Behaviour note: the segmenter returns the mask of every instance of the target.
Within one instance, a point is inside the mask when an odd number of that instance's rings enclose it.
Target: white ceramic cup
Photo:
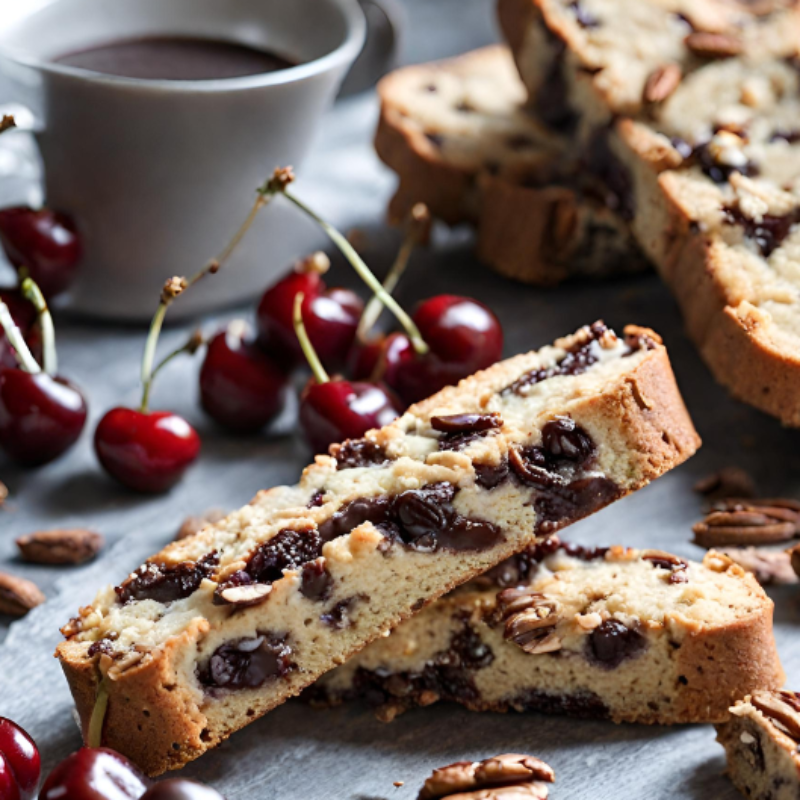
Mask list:
[[[190,275],[222,249],[248,212],[259,186],[279,164],[300,167],[322,117],[365,42],[365,19],[357,0],[23,0],[28,9],[0,20],[0,71],[12,95],[0,99],[25,105],[44,163],[46,204],[74,216],[86,248],[78,277],[65,303],[80,313],[120,320],[147,320],[153,313],[162,283],[172,275]],[[272,51],[300,62],[299,66],[251,77],[198,81],[147,81],[109,76],[52,63],[52,58],[116,39],[171,35],[231,40]],[[309,229],[287,203],[276,202],[263,213],[224,273],[205,280],[175,305],[170,317],[193,315],[257,295],[303,248],[301,240]]]

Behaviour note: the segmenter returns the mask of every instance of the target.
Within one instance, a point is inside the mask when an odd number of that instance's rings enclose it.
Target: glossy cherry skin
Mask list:
[[[99,460],[107,473],[129,488],[142,492],[155,493],[165,492],[179,481],[187,469],[198,458],[201,442],[197,433],[188,422],[178,415],[165,411],[144,413],[138,410],[118,407],[107,412],[100,422],[95,432],[94,447]]]
[[[0,372],[0,445],[11,458],[23,466],[39,466],[49,462],[60,456],[74,444],[83,430],[87,416],[87,407],[84,397],[76,387],[65,379],[41,373],[32,374],[16,368],[8,368]]]
[[[363,310],[363,302],[352,290],[338,288],[327,289],[320,274],[293,271],[268,289],[262,298],[257,311],[259,343],[270,355],[287,368],[304,362],[304,357],[296,336],[293,323],[293,309],[295,296],[302,291],[303,295],[302,314],[305,327],[313,346],[327,370],[334,371],[344,366],[356,333],[359,320]]]
[[[285,403],[287,383],[287,376],[275,362],[252,342],[245,338],[244,331],[233,325],[217,334],[209,343],[199,377],[201,404],[205,411],[220,425],[235,432],[255,432],[262,428],[281,411]]]
[[[12,799],[17,797],[21,800],[31,800],[35,795],[41,774],[40,754],[33,739],[17,724],[5,718],[0,718],[0,797]]]
[[[138,800],[150,786],[150,782],[133,763],[117,752],[106,748],[90,748],[84,747],[66,758],[55,767],[46,780],[39,795],[39,800]]]
[[[451,295],[440,295],[424,301],[416,310],[413,318],[430,350],[425,356],[402,360],[385,379],[407,405],[416,402],[468,376],[497,362],[502,357],[503,333],[499,320],[485,305],[473,299]]]
[[[349,374],[354,380],[370,380],[377,376],[382,381],[389,385],[397,384],[397,370],[399,365],[406,361],[413,360],[415,356],[412,345],[407,335],[403,333],[396,332],[361,345],[356,343],[353,348],[348,362]]]
[[[368,430],[386,425],[398,417],[401,411],[397,400],[388,389],[378,384],[335,379],[325,383],[318,383],[312,379],[306,386],[300,397],[299,421],[308,442],[315,454],[326,453],[331,444],[362,437]]]
[[[184,779],[168,779],[157,782],[142,796],[140,800],[224,800],[223,796],[212,788],[196,782]]]
[[[33,329],[39,327],[34,325],[36,318],[36,312],[33,305],[22,297],[21,293],[16,290],[2,290],[0,294],[0,300],[6,304],[13,319],[27,340]],[[4,332],[0,329],[0,369],[7,367],[17,367],[19,363],[9,342]]]
[[[14,267],[25,267],[46,297],[52,297],[64,291],[70,285],[82,256],[81,241],[74,224],[68,216],[46,208],[37,210],[26,207],[14,207],[0,210],[0,242]]]

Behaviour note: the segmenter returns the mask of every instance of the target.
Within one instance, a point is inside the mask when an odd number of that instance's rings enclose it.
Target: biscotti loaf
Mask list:
[[[732,706],[730,721],[717,726],[717,740],[725,747],[729,775],[733,783],[750,800],[798,800],[800,796],[800,696],[796,692],[759,690]]]
[[[780,688],[784,679],[772,633],[773,604],[754,578],[725,557],[711,551],[700,565],[661,551],[582,547],[561,544],[553,537],[433,604],[326,676],[310,690],[313,698],[327,703],[359,697],[377,706],[379,716],[387,721],[405,709],[442,700],[455,701],[477,711],[537,710],[644,723],[718,722],[727,718],[730,704],[758,688]]]
[[[800,163],[800,78],[796,59],[800,37],[800,10],[794,2],[723,3],[710,0],[691,2],[639,0],[500,0],[501,19],[535,108],[550,107],[552,123],[561,135],[570,135],[589,169],[606,182],[608,202],[631,220],[633,233],[679,300],[689,332],[717,380],[739,398],[795,426],[800,425]]]
[[[468,221],[476,227],[478,257],[503,275],[531,283],[553,284],[573,275],[593,276],[638,271],[648,266],[633,239],[627,222],[602,202],[602,188],[596,178],[582,169],[570,142],[538,122],[524,105],[527,96],[507,47],[493,45],[450,60],[401,68],[380,82],[381,115],[375,143],[378,154],[398,175],[399,185],[389,210],[392,219],[403,220],[415,202],[425,202],[434,216],[450,224]]]
[[[171,544],[130,575],[119,587],[106,589],[63,630],[68,640],[57,649],[86,731],[98,695],[108,699],[101,742],[129,756],[150,774],[181,766],[292,696],[377,637],[446,592],[572,522],[638,488],[690,456],[700,444],[674,382],[665,348],[650,330],[629,327],[623,340],[599,322],[544,349],[504,361],[414,406],[393,424],[337,447],[306,469],[298,485],[265,491],[249,505],[195,536]]]

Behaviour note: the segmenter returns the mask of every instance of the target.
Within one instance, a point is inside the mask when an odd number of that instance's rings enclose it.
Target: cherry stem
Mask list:
[[[21,331],[14,320],[8,307],[1,299],[0,301],[0,327],[4,332],[13,350],[22,369],[27,372],[33,374],[37,374],[41,372],[41,368],[32,354],[27,344]]]
[[[231,257],[260,212],[271,200],[278,189],[267,186],[258,189],[256,199],[246,218],[227,245],[218,255],[207,262],[199,271],[189,278],[174,278],[168,281],[163,288],[160,301],[150,325],[141,364],[142,397],[140,408],[141,413],[147,413],[152,385],[155,375],[169,360],[180,352],[188,352],[185,346],[167,357],[154,369],[156,349],[161,331],[168,308],[177,297],[209,274],[216,274]]]
[[[105,678],[100,681],[94,705],[90,719],[87,734],[87,745],[91,748],[97,748],[101,746],[102,742],[102,735],[105,718],[108,705],[108,692],[106,687]]]
[[[2,119],[0,119],[0,134],[5,132],[16,127],[16,123],[15,118],[11,115],[3,115]]]
[[[201,331],[195,331],[187,341],[164,357],[152,370],[149,385],[146,386],[143,395],[141,410],[146,414],[149,404],[149,396],[154,380],[161,370],[175,358],[180,355],[185,353],[193,356],[205,341]]]
[[[328,383],[330,379],[309,337],[303,321],[302,310],[302,306],[304,299],[304,292],[299,292],[295,295],[293,311],[293,321],[295,332],[305,357],[315,379],[318,384],[323,384]]]
[[[426,354],[429,349],[418,328],[411,318],[384,288],[352,246],[339,231],[316,214],[282,185],[279,189],[285,197],[317,223],[342,252],[358,274],[378,299],[398,320],[408,335],[416,352],[420,355]]]
[[[394,262],[382,284],[384,291],[391,295],[407,267],[415,246],[423,240],[429,231],[430,223],[430,214],[425,204],[417,203],[411,210],[406,221],[406,227],[405,236]],[[381,301],[374,294],[370,299],[361,317],[357,330],[358,340],[363,343],[379,318],[383,308]]]
[[[33,304],[37,312],[42,334],[43,356],[43,371],[50,376],[57,373],[58,365],[55,341],[55,331],[52,316],[45,298],[37,284],[29,277],[24,277],[20,288],[24,297]]]

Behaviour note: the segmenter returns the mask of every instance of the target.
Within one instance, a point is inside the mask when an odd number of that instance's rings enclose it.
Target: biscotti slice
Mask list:
[[[450,60],[401,68],[380,83],[381,115],[375,143],[378,154],[398,175],[399,186],[390,206],[390,217],[401,221],[416,202],[425,202],[434,216],[450,224],[470,221],[476,229],[478,258],[508,277],[538,284],[553,284],[573,275],[603,275],[637,271],[647,267],[625,221],[603,203],[597,181],[582,169],[568,140],[549,131],[525,108],[526,93],[507,48],[493,45]]]
[[[730,779],[743,795],[754,800],[798,800],[800,796],[800,695],[790,691],[758,690],[732,707],[730,721],[717,726],[717,739],[725,748]]]
[[[536,710],[643,723],[717,722],[726,719],[731,703],[758,688],[780,688],[784,679],[772,633],[773,604],[754,578],[727,558],[711,551],[700,565],[657,550],[632,550],[621,547],[589,548],[561,544],[553,537],[443,598],[321,679],[311,690],[313,698],[327,703],[361,697],[378,706],[378,715],[387,721],[408,707],[428,705],[439,700],[456,701],[476,711]]]
[[[630,220],[634,235],[679,300],[690,334],[716,378],[737,397],[781,419],[787,425],[800,426],[800,152],[797,54],[800,41],[800,6],[786,2],[741,3],[604,0],[500,0],[501,20],[513,40],[520,70],[536,104],[562,100],[560,134],[571,129],[576,149],[583,152],[587,168],[606,181],[608,202]],[[553,75],[561,91],[554,94],[544,75]]]
[[[564,526],[638,488],[690,456],[700,444],[674,382],[665,348],[651,331],[630,327],[622,340],[598,322],[544,349],[504,361],[414,406],[393,424],[338,447],[306,469],[298,485],[265,491],[249,505],[192,537],[173,543],[144,564],[116,589],[107,588],[63,630],[68,640],[57,649],[86,731],[97,696],[108,697],[101,742],[128,755],[150,774],[179,767],[293,695],[432,600]]]

